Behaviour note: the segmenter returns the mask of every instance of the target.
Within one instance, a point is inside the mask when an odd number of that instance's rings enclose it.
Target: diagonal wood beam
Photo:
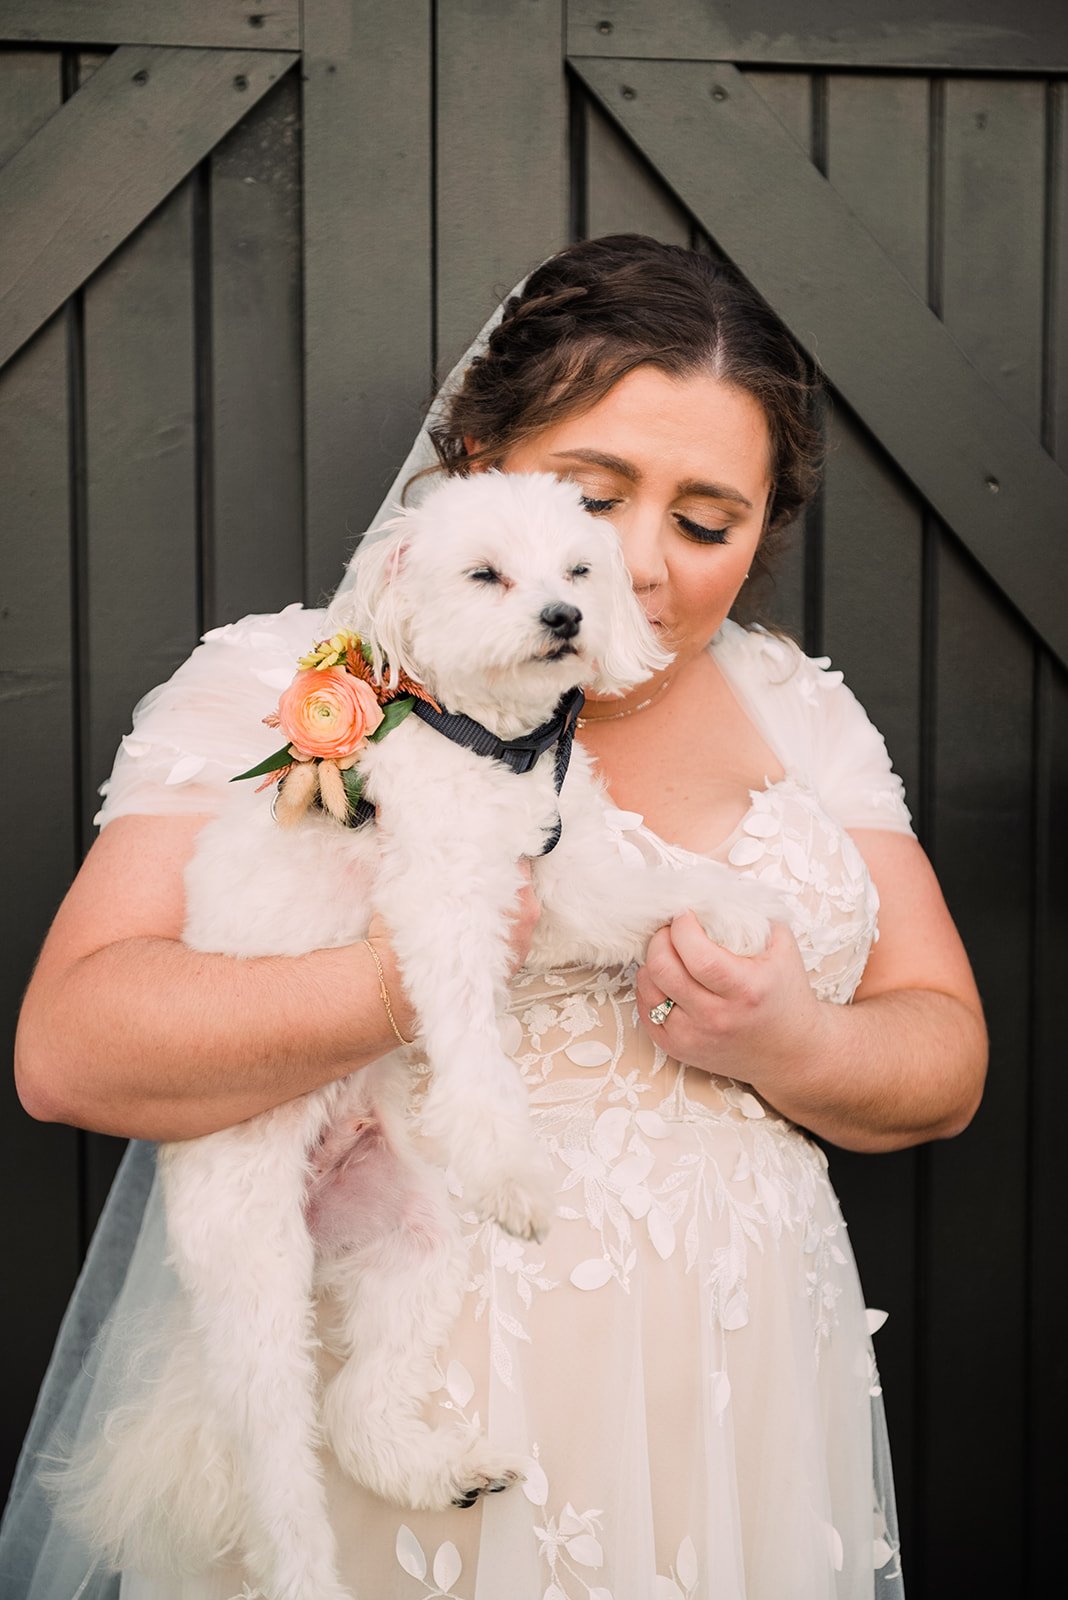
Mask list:
[[[641,0],[569,0],[567,49],[574,56],[721,61],[775,66],[839,66],[850,70],[884,68],[927,71],[1018,72],[1041,75],[1068,70],[1068,6],[1057,0],[953,0],[889,0],[881,7],[852,0],[823,0],[805,5],[793,0]]]
[[[130,44],[201,46],[264,50],[297,49],[300,43],[299,0],[217,0],[0,0],[0,40],[46,44],[66,43],[87,46]]]
[[[1060,659],[1068,665],[1068,478],[968,360],[939,321],[743,76],[730,64],[585,59],[572,59],[571,65],[693,214],[822,365],[831,382],[926,499]]]
[[[4,245],[0,263],[0,362],[2,366],[165,198],[299,57],[295,52],[245,52],[209,49],[175,49],[138,46],[120,48],[0,171],[0,213],[4,218]]]

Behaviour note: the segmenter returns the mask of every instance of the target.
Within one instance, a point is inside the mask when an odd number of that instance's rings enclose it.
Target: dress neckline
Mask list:
[[[764,785],[749,790],[751,802],[732,829],[716,846],[709,850],[697,851],[665,839],[646,824],[642,813],[610,807],[608,811],[621,817],[638,819],[629,827],[621,830],[624,834],[633,832],[639,833],[654,844],[658,851],[684,861],[715,861],[729,864],[729,852],[745,832],[745,825],[760,808],[760,800],[782,789],[793,790],[810,795],[814,792],[794,774],[787,772],[781,778],[765,781]]]
[[[761,642],[758,636],[728,618],[706,647],[742,714],[759,736],[782,770],[781,776],[773,779],[765,775],[763,785],[749,788],[750,803],[738,818],[733,828],[710,850],[697,851],[667,840],[646,824],[643,814],[613,806],[618,815],[640,819],[635,827],[661,851],[684,860],[697,861],[705,860],[726,861],[729,851],[745,831],[745,825],[758,809],[760,797],[769,795],[781,788],[793,786],[805,789],[796,770],[778,747],[759,705],[747,691],[735,657],[740,647],[758,648]]]

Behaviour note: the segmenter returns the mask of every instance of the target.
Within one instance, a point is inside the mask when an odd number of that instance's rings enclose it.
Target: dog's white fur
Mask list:
[[[528,966],[638,960],[652,931],[690,906],[713,938],[744,954],[764,947],[773,901],[712,861],[687,872],[621,863],[603,826],[604,796],[577,744],[559,802],[563,834],[554,852],[539,855],[557,811],[551,751],[525,777],[459,747],[411,716],[360,759],[377,825],[348,830],[317,811],[289,830],[271,820],[269,798],[243,785],[202,833],[187,873],[188,944],[243,956],[292,954],[359,941],[374,909],[385,917],[420,1024],[430,1077],[417,1078],[404,1051],[228,1130],[159,1149],[172,1261],[184,1288],[187,1314],[149,1403],[117,1418],[86,1477],[81,1519],[115,1565],[193,1568],[238,1553],[269,1600],[342,1600],[316,1448],[324,1440],[353,1479],[401,1505],[432,1509],[516,1482],[524,1464],[469,1429],[428,1426],[421,1414],[465,1286],[466,1258],[442,1167],[462,1183],[464,1207],[522,1237],[541,1237],[555,1209],[548,1161],[530,1131],[520,1073],[501,1050],[496,1019],[508,974],[507,919],[521,887],[520,858],[531,856],[541,911]],[[585,513],[575,488],[550,476],[485,474],[446,482],[361,555],[348,623],[445,705],[509,739],[539,726],[574,684],[619,694],[669,663],[633,593],[613,529]],[[313,1309],[316,1294],[332,1296],[341,1332],[341,1370],[319,1393]],[[567,651],[542,617],[557,602],[578,607],[582,622]]]

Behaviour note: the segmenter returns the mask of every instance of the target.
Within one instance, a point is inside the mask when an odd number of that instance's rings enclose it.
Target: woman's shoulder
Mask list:
[[[278,734],[262,722],[295,674],[299,659],[319,639],[325,612],[294,602],[277,613],[254,613],[209,631],[169,678],[144,694],[133,709],[131,729],[121,740],[112,773],[99,790],[105,801],[95,820],[101,826],[123,814],[170,814],[215,810],[228,780],[271,754],[278,744]]]
[[[754,683],[780,688],[811,702],[817,690],[829,691],[843,684],[843,673],[834,669],[828,656],[810,656],[789,636],[757,624],[745,626],[727,618],[712,641],[711,648],[716,659]]]
[[[885,740],[828,656],[809,656],[789,637],[758,626],[745,627],[727,620],[712,642],[712,653],[745,698],[787,771],[805,780],[845,828],[877,827],[911,833],[911,818],[905,802],[903,783],[894,771]]]

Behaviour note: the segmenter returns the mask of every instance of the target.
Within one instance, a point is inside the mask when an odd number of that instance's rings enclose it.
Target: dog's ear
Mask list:
[[[598,676],[590,686],[592,692],[603,694],[622,693],[670,664],[675,657],[663,649],[635,594],[618,540],[613,537],[610,542],[609,558],[613,567],[610,580],[610,624],[608,644],[598,660]]]
[[[408,645],[408,618],[401,575],[406,551],[411,537],[411,523],[408,515],[403,513],[382,525],[386,533],[360,545],[355,561],[353,586],[349,606],[353,627],[371,647],[375,677],[382,682],[384,661],[389,663],[391,679],[399,670],[415,676]]]

